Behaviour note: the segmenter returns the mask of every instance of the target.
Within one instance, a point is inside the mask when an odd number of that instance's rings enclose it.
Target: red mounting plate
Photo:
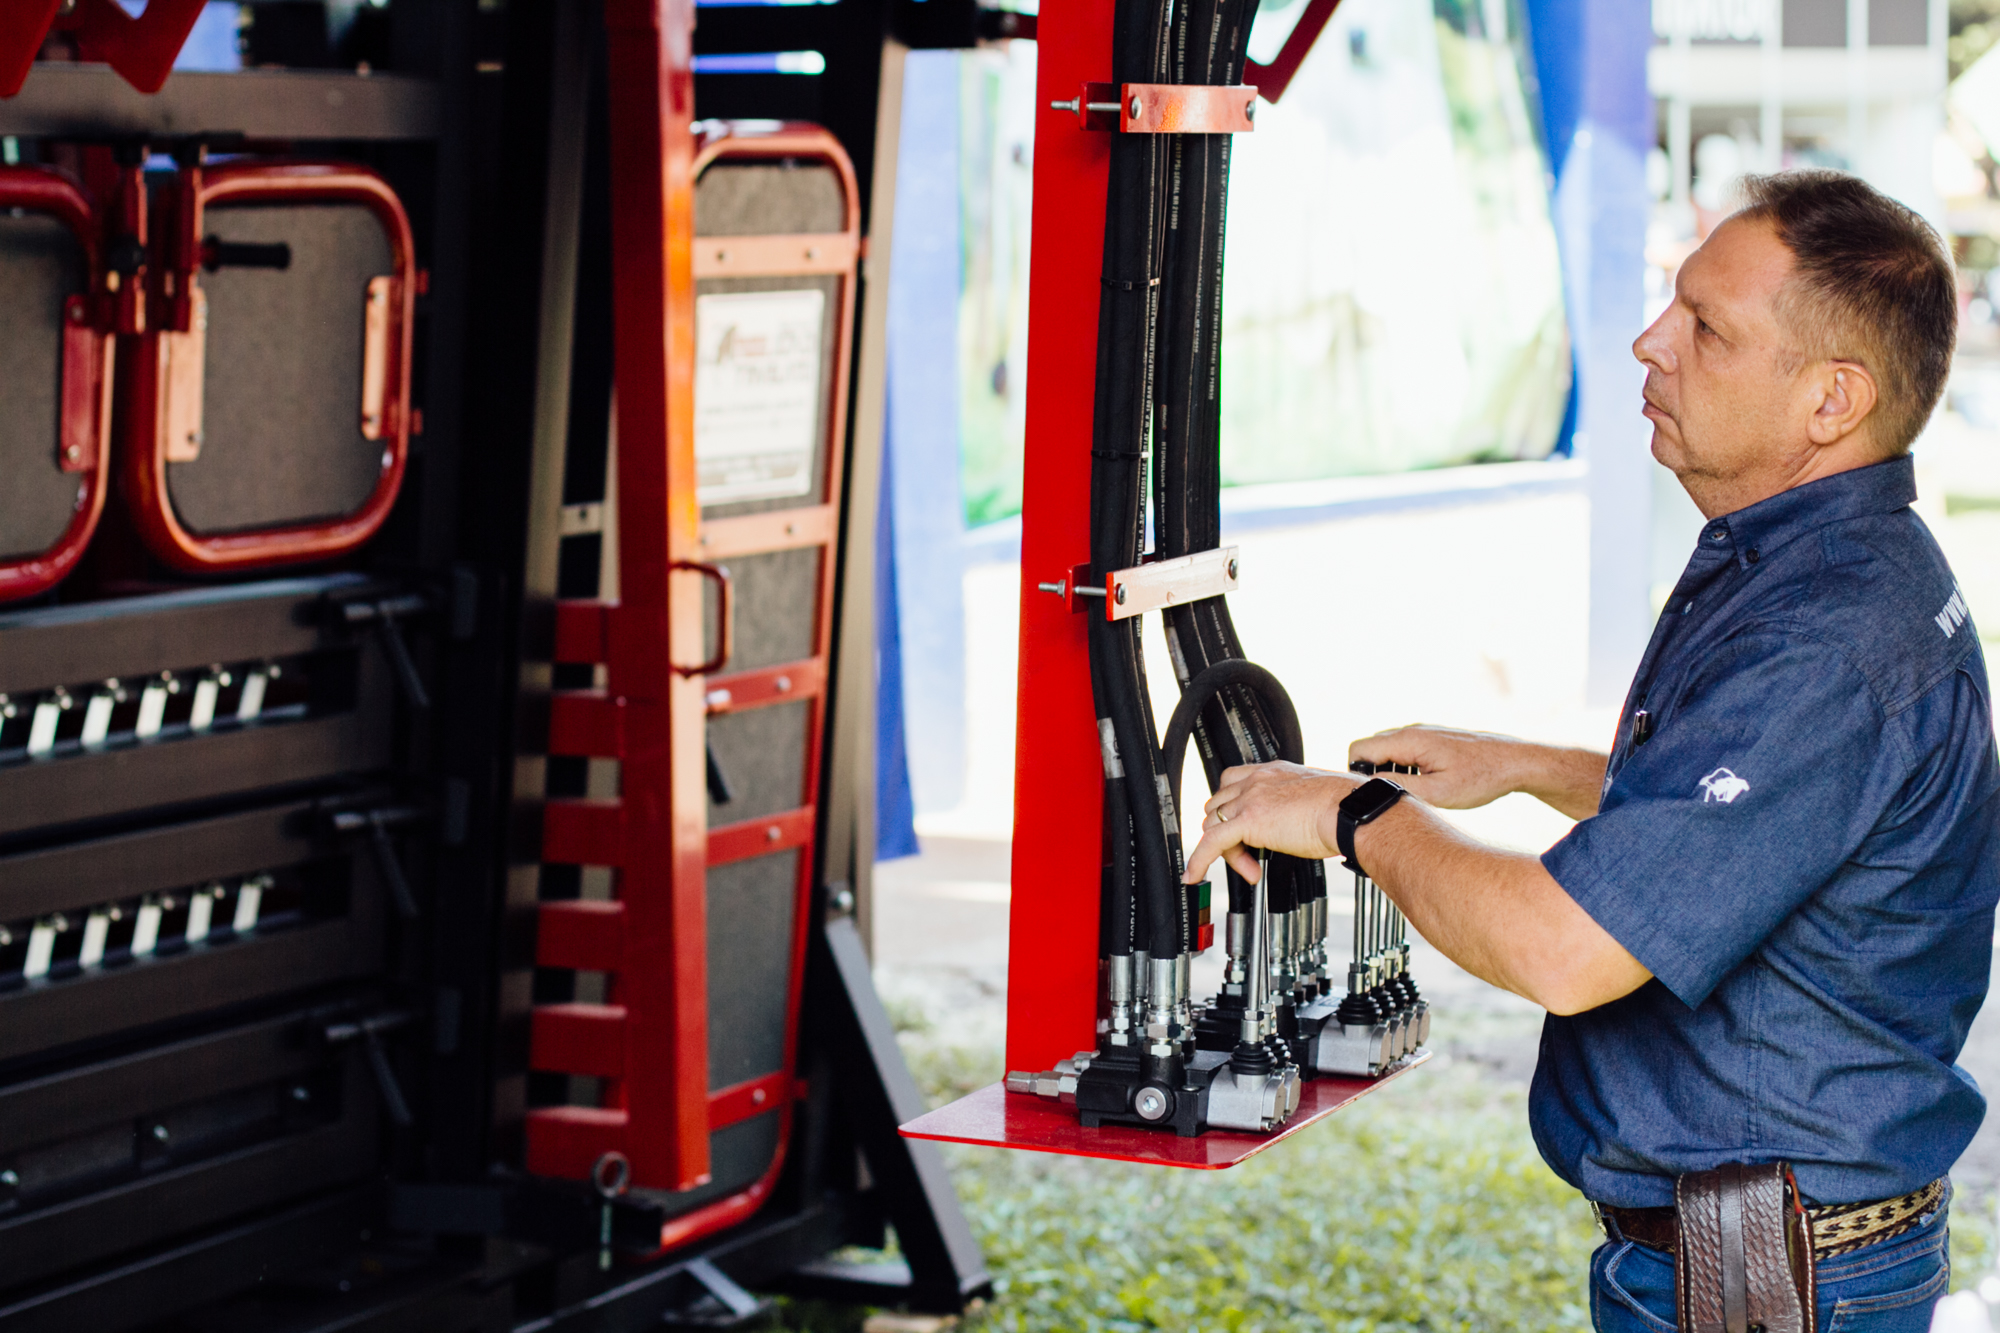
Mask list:
[[[1007,1093],[1003,1082],[990,1085],[899,1127],[906,1137],[1206,1170],[1231,1168],[1428,1061],[1433,1053],[1425,1049],[1381,1080],[1318,1077],[1303,1084],[1299,1109],[1285,1126],[1269,1136],[1214,1130],[1192,1138],[1119,1126],[1084,1129],[1073,1109],[1037,1096]]]

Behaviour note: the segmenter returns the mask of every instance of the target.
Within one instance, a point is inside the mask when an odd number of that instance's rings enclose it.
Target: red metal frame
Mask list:
[[[1263,99],[1272,104],[1279,100],[1337,8],[1341,0],[1308,0],[1306,8],[1278,54],[1268,65],[1246,60],[1245,82],[1256,84]]]
[[[708,1136],[713,1130],[776,1107],[780,1147],[761,1177],[744,1189],[666,1224],[662,1250],[745,1220],[767,1199],[785,1160],[796,1096],[797,1011],[808,936],[837,526],[856,283],[851,262],[842,276],[834,391],[823,448],[824,498],[818,504],[700,523],[696,503],[691,402],[693,351],[692,181],[717,158],[815,158],[835,168],[843,184],[847,225],[831,252],[858,256],[859,199],[852,169],[834,137],[815,127],[706,125],[687,135],[688,41],[691,7],[613,6],[611,15],[614,260],[621,276],[614,300],[618,396],[621,602],[558,602],[556,660],[608,664],[607,689],[556,693],[552,700],[549,753],[621,757],[623,798],[613,801],[551,800],[544,809],[543,860],[617,865],[617,901],[544,903],[537,945],[540,964],[612,973],[611,1004],[538,1007],[533,1016],[532,1067],[610,1077],[604,1106],[537,1108],[527,1116],[527,1165],[533,1172],[585,1178],[603,1152],[625,1153],[639,1185],[685,1190],[708,1179]],[[705,868],[798,848],[789,974],[793,996],[781,1072],[712,1092],[707,1087]],[[733,557],[809,546],[821,552],[811,659],[710,678],[687,669],[702,653],[701,596],[690,571]],[[809,703],[801,806],[764,819],[706,827],[705,715],[792,701]],[[772,270],[739,253],[729,275],[762,276]],[[769,260],[797,270],[797,256],[765,244]]]
[[[0,7],[0,97],[11,97],[20,91],[63,0],[12,0]]]
[[[1215,1130],[1190,1138],[1125,1126],[1083,1129],[1073,1108],[1038,1097],[1007,1093],[1004,1084],[994,1084],[904,1125],[900,1131],[907,1137],[1216,1171],[1232,1167],[1330,1115],[1377,1088],[1428,1062],[1432,1053],[1424,1051],[1380,1080],[1318,1077],[1302,1085],[1300,1105],[1281,1131],[1267,1135]]]
[[[1022,549],[1014,853],[1009,950],[1007,1068],[1045,1070],[1079,1050],[1094,1048],[1098,988],[1097,913],[1076,908],[1098,900],[1102,781],[1086,644],[1087,621],[1036,584],[1070,579],[1074,568],[1089,561],[1089,475],[1104,218],[1111,136],[1080,128],[1076,116],[1049,106],[1110,68],[1114,0],[1062,0],[1043,6],[1037,78]],[[1048,830],[1061,830],[1063,855],[1049,856]]]
[[[17,208],[54,217],[74,234],[85,251],[88,279],[87,292],[71,296],[65,305],[58,431],[51,445],[54,465],[79,477],[77,501],[64,532],[48,550],[0,562],[0,603],[34,596],[54,586],[75,567],[90,542],[104,509],[111,466],[109,431],[115,340],[110,331],[110,303],[102,296],[105,278],[101,262],[101,220],[80,188],[62,174],[40,167],[0,167],[0,207]]]
[[[136,530],[153,556],[184,573],[213,574],[335,558],[367,542],[389,517],[405,473],[411,417],[409,403],[415,301],[419,282],[412,231],[405,211],[387,182],[367,168],[340,164],[234,162],[216,168],[184,167],[175,189],[174,222],[160,276],[156,314],[139,343],[124,423],[123,491]],[[165,402],[160,379],[164,335],[189,329],[193,287],[199,277],[205,209],[218,203],[351,203],[366,206],[382,225],[391,249],[394,306],[382,438],[385,463],[367,500],[354,512],[329,521],[261,530],[204,535],[187,530],[175,512],[167,482],[167,441],[161,425]]]
[[[160,91],[203,8],[206,0],[148,0],[139,16],[130,15],[114,0],[78,0],[72,13],[56,20],[55,28],[74,32],[82,59],[107,63],[138,91],[150,94]]]

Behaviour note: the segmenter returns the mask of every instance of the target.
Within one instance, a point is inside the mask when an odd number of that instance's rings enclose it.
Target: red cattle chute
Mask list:
[[[186,573],[221,574],[336,558],[364,544],[380,529],[394,505],[406,467],[411,418],[409,403],[414,314],[418,283],[413,235],[405,210],[387,182],[367,168],[339,164],[243,162],[213,168],[185,167],[177,191],[162,285],[162,319],[141,337],[124,426],[123,489],[135,528],[154,557]],[[192,314],[191,300],[200,262],[205,210],[218,204],[348,204],[366,207],[382,227],[392,258],[381,420],[374,424],[383,451],[380,473],[361,507],[332,519],[247,531],[203,533],[194,530],[177,514],[166,476],[169,459],[162,340],[188,331]]]
[[[110,398],[114,341],[106,328],[98,216],[80,189],[65,176],[39,167],[0,167],[0,207],[54,218],[74,236],[85,258],[87,288],[66,298],[61,339],[57,430],[49,442],[49,462],[63,472],[77,475],[78,486],[72,515],[56,543],[38,552],[0,558],[0,603],[34,596],[54,586],[76,567],[91,539],[104,508],[110,468],[109,450]]]

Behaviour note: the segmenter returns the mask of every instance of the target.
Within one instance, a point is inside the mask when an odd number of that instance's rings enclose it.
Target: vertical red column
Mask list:
[[[694,300],[692,270],[693,207],[692,0],[608,0],[609,84],[621,604],[610,614],[609,693],[624,700],[625,731],[619,896],[626,912],[625,957],[614,997],[628,1009],[622,1094],[632,1122],[627,1147],[635,1183],[661,1188],[688,1189],[709,1179],[708,1068],[705,887],[706,846],[702,682],[673,668],[704,660],[700,577],[675,566],[700,558],[693,446]]]
[[[1076,113],[1049,106],[1078,96],[1082,82],[1110,79],[1114,0],[1051,0],[1040,10],[1028,356],[1014,851],[1011,900],[1007,1068],[1038,1070],[1095,1043],[1102,781],[1083,616],[1069,613],[1068,599],[1037,589],[1089,561],[1089,482],[1098,316],[1110,134],[1084,130]]]

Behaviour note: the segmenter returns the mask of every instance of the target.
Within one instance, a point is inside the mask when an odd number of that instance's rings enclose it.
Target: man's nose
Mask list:
[[[1632,344],[1633,355],[1643,364],[1667,374],[1672,374],[1677,368],[1677,357],[1672,346],[1671,327],[1676,308],[1670,306]]]

